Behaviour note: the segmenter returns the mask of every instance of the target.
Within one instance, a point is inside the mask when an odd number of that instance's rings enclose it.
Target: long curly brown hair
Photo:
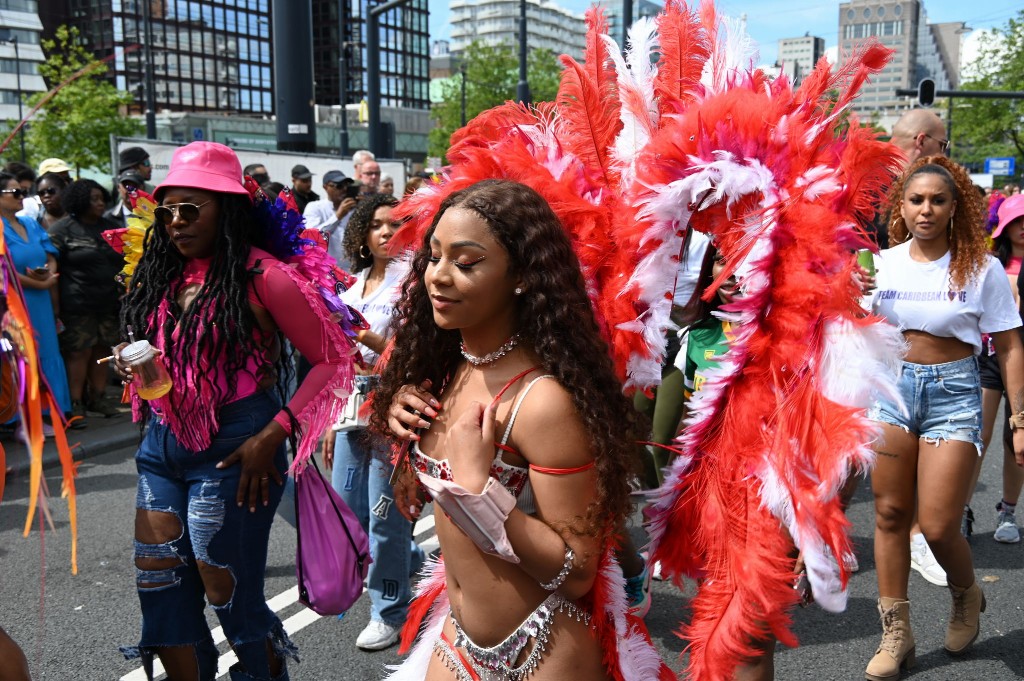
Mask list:
[[[442,215],[451,208],[473,211],[486,221],[495,237],[508,253],[510,277],[521,278],[526,293],[509,301],[516,306],[515,324],[522,346],[530,348],[539,356],[544,373],[553,375],[572,397],[573,403],[590,437],[598,474],[596,496],[584,522],[587,531],[606,532],[614,530],[630,510],[628,480],[636,462],[636,441],[641,433],[640,417],[624,395],[594,316],[577,259],[565,231],[546,201],[530,187],[507,180],[483,180],[444,199],[412,260],[411,273],[405,284],[394,327],[394,349],[375,392],[370,429],[387,437],[387,410],[399,388],[429,379],[436,388],[446,385],[464,360],[460,352],[461,333],[457,330],[444,330],[435,325],[432,306],[423,280],[430,256],[430,240]]]
[[[909,167],[902,177],[897,180],[889,191],[887,214],[890,244],[899,244],[910,238],[910,233],[900,213],[900,205],[904,197],[905,188],[915,177],[925,174],[937,175],[945,181],[956,203],[956,209],[949,233],[950,265],[950,287],[960,289],[982,272],[989,252],[986,242],[984,225],[987,218],[987,209],[984,202],[965,169],[944,156],[927,156],[919,159]]]

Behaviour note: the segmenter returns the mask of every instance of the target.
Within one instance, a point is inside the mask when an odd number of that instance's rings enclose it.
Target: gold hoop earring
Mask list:
[[[372,254],[368,247],[364,243],[360,248],[358,253],[361,258],[366,259],[371,259]],[[363,253],[365,249],[365,254]]]

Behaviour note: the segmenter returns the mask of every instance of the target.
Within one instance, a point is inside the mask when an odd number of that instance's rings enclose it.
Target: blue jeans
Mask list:
[[[409,602],[412,596],[410,574],[415,572],[424,560],[422,549],[411,541],[411,524],[394,506],[394,494],[389,482],[391,466],[385,462],[379,452],[375,454],[363,440],[366,434],[364,428],[338,432],[335,442],[335,456],[332,474],[332,485],[358,518],[370,537],[370,549],[373,560],[369,569],[367,587],[371,602],[371,619],[397,627],[405,622]]]
[[[972,443],[981,454],[980,420],[981,406],[981,389],[978,360],[972,356],[957,361],[932,365],[926,365],[904,362],[897,386],[908,412],[905,416],[897,406],[885,400],[878,401],[867,414],[870,419],[894,425],[930,443],[938,445],[942,441],[951,440]]]
[[[241,469],[239,463],[222,470],[214,466],[261,430],[281,408],[274,393],[262,392],[226,405],[220,409],[220,429],[209,448],[201,452],[186,451],[164,423],[154,417],[136,455],[138,474],[137,509],[175,514],[182,529],[179,538],[160,544],[135,543],[135,558],[178,559],[179,564],[164,570],[137,570],[138,591],[143,618],[141,639],[137,647],[121,648],[127,660],[140,656],[151,680],[153,657],[159,647],[194,646],[201,679],[215,679],[218,656],[205,616],[205,590],[196,561],[228,570],[235,584],[228,602],[212,606],[240,662],[229,671],[232,680],[271,679],[267,650],[268,640],[284,666],[284,655],[298,660],[296,651],[277,616],[265,605],[264,578],[270,529],[283,488],[271,482],[269,506],[257,505],[255,513],[237,505],[235,499]],[[286,449],[282,446],[275,456],[274,465],[283,476],[287,467]],[[288,679],[285,669],[276,679]]]

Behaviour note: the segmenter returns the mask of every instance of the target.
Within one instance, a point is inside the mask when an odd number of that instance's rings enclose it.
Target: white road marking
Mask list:
[[[414,529],[414,537],[430,532],[429,536],[419,543],[424,552],[429,554],[440,547],[433,532],[435,524],[433,513],[418,520]],[[324,617],[307,608],[305,608],[283,621],[285,630],[290,636]],[[298,601],[298,587],[294,586],[267,601],[268,607],[277,614]],[[227,678],[229,667],[238,661],[235,653],[230,649],[219,657],[217,679]],[[141,667],[121,677],[119,681],[147,681],[145,670]],[[211,631],[215,645],[223,644],[226,640],[222,627],[217,627]],[[154,659],[154,679],[159,678],[166,672],[159,660]]]

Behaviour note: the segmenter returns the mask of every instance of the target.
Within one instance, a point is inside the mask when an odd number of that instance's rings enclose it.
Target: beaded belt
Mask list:
[[[523,681],[538,668],[556,614],[564,612],[578,621],[590,625],[590,615],[573,603],[557,593],[551,593],[506,639],[492,647],[483,647],[476,644],[469,638],[455,618],[451,617],[455,630],[454,648],[464,648],[482,681]],[[536,643],[525,661],[517,667],[513,665],[532,638]]]

